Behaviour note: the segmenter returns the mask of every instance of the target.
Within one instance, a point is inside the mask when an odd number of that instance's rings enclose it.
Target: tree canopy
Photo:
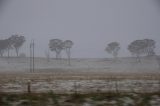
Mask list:
[[[120,49],[120,44],[117,42],[112,42],[108,44],[105,50],[110,54],[111,54],[116,58],[118,55],[118,53]]]
[[[150,39],[145,39],[143,40],[136,40],[132,42],[128,45],[128,49],[131,53],[133,55],[139,56],[143,54],[148,56],[153,55],[155,55],[155,50],[154,52],[155,47],[155,43],[156,44],[154,40]]]
[[[61,52],[64,48],[64,44],[62,40],[58,39],[51,39],[49,42],[49,46],[50,50],[55,52],[56,54],[56,58],[58,58],[59,57]]]
[[[154,40],[150,39],[145,39],[141,40],[136,40],[132,42],[128,45],[128,49],[131,53],[131,54],[136,56],[137,57],[139,62],[140,62],[140,56],[143,55],[150,56],[155,55],[155,50],[154,52],[156,42]]]
[[[8,51],[8,55],[9,57],[9,53],[10,49],[13,49],[14,48],[16,52],[16,53],[18,57],[20,47],[22,46],[25,41],[25,37],[20,35],[14,35],[10,36],[10,37],[6,39],[0,40],[0,53],[2,57],[4,55],[2,54],[6,51]]]

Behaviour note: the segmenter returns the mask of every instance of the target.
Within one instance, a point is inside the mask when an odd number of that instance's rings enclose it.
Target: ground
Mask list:
[[[22,94],[28,92],[28,86],[30,86],[31,93],[42,93],[47,94],[50,92],[54,92],[56,95],[65,94],[71,95],[75,93],[82,94],[94,94],[113,92],[117,94],[120,93],[131,93],[135,96],[137,93],[146,94],[155,94],[148,97],[151,98],[157,97],[155,98],[157,105],[152,105],[155,101],[149,98],[149,104],[152,106],[156,106],[160,105],[159,98],[158,94],[160,90],[160,76],[159,78],[160,72],[158,62],[156,57],[143,57],[141,63],[137,63],[135,58],[131,58],[127,57],[123,58],[119,58],[115,60],[107,58],[105,59],[71,59],[71,66],[68,65],[67,59],[56,60],[51,58],[49,63],[46,58],[35,58],[35,72],[30,72],[30,62],[29,58],[20,58],[12,57],[10,58],[0,58],[0,92],[5,93],[15,93]],[[101,105],[93,105],[94,99],[92,101],[91,96],[83,99],[85,99],[82,106],[105,106],[106,100],[96,101],[96,104],[99,102],[103,104]],[[107,102],[107,103],[112,102],[116,104],[122,101],[138,102],[134,99],[124,95],[118,99],[111,101]],[[144,99],[139,96],[138,98]],[[123,106],[129,106],[127,105],[120,105]],[[49,96],[48,99],[52,99]],[[4,98],[2,101],[4,102]],[[66,98],[66,96],[63,97]],[[14,105],[17,106],[19,105]],[[110,105],[113,106],[115,105]]]

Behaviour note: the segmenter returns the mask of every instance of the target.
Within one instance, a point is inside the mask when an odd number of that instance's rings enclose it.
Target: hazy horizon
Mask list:
[[[152,39],[156,41],[156,53],[160,54],[160,17],[159,6],[157,0],[108,0],[11,0],[13,1],[5,0],[7,1],[0,5],[2,6],[0,13],[1,14],[0,21],[0,38],[3,39],[8,37],[14,34],[21,34],[26,37],[26,41],[20,52],[25,52],[28,56],[29,52],[29,42],[34,38],[36,45],[36,56],[45,56],[45,52],[48,47],[49,40],[58,38],[64,40],[71,40],[75,43],[72,49],[72,58],[99,58],[112,57],[105,50],[106,45],[113,41],[118,41],[121,45],[121,49],[119,55],[120,57],[131,56],[127,49],[128,44],[134,40],[141,39]],[[52,52],[51,57],[55,56]]]

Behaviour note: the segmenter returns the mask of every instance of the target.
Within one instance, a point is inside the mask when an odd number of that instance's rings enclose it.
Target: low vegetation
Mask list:
[[[159,103],[160,105],[160,92],[148,93],[116,93],[112,92],[100,93],[79,94],[80,93],[74,94],[55,94],[54,92],[51,92],[47,93],[29,93],[15,94],[1,93],[0,96],[0,102],[1,106],[158,106]]]

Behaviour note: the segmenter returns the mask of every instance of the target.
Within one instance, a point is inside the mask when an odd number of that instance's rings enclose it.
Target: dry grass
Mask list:
[[[63,71],[57,72],[59,71],[55,72],[54,71],[52,72],[48,72],[42,71],[44,72],[27,73],[18,72],[12,73],[0,73],[0,79],[1,81],[4,80],[15,78],[23,79],[26,78],[24,79],[45,80],[50,79],[54,80],[52,79],[59,80],[57,79],[64,80],[93,80],[91,79],[97,80],[95,79],[99,80],[103,80],[112,79],[112,80],[116,79],[120,80],[121,79],[130,79],[134,80],[132,79],[141,80],[139,79],[148,80],[160,80],[160,74],[158,73],[111,73],[105,72],[101,73],[95,72],[87,72],[69,71],[61,72]]]

